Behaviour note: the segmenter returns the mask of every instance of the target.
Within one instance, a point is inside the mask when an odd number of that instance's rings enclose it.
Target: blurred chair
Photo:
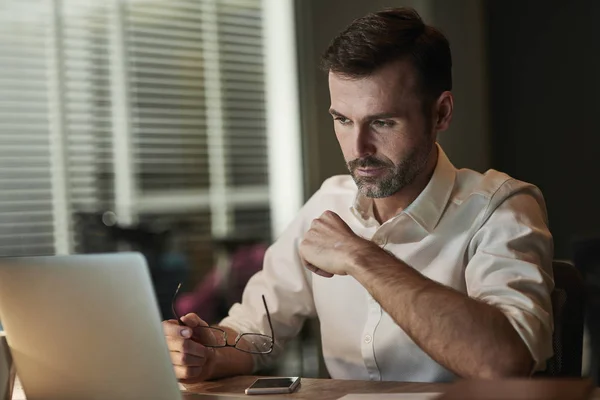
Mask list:
[[[555,260],[553,264],[555,287],[551,295],[554,325],[553,344],[554,356],[548,360],[546,370],[535,375],[541,376],[564,377],[581,377],[585,294],[583,278],[575,266],[568,262]]]
[[[600,286],[600,238],[596,237],[589,237],[576,239],[573,244],[573,253],[575,266],[582,273],[585,285],[586,301],[585,309],[586,327],[589,335],[590,349],[590,366],[589,375],[593,380],[597,386],[600,386]]]
[[[259,239],[247,238],[228,238],[226,239],[214,239],[215,252],[217,256],[216,264],[192,291],[180,294],[175,304],[178,314],[196,313],[205,321],[210,324],[217,323],[227,315],[230,308],[233,304],[241,301],[243,291],[248,281],[254,274],[262,269],[264,258],[268,245]]]

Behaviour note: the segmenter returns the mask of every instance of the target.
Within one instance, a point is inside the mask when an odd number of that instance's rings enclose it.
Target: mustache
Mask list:
[[[373,156],[368,156],[368,157],[357,159],[347,162],[348,170],[353,171],[358,168],[362,168],[375,167],[373,168],[382,167],[389,167],[390,164]]]

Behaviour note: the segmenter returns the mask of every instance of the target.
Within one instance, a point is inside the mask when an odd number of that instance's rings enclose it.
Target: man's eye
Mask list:
[[[394,122],[392,121],[379,120],[375,120],[374,122],[373,120],[373,125],[380,128],[387,127],[392,127],[394,124]]]
[[[347,118],[343,117],[335,117],[334,120],[339,122],[340,124],[345,125],[349,123],[351,121]]]

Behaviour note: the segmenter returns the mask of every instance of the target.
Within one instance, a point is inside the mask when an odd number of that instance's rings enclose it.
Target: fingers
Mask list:
[[[334,274],[329,273],[318,268],[311,264],[305,262],[305,267],[314,273],[318,275],[323,277],[330,278],[334,276]]]
[[[189,339],[174,337],[167,337],[167,346],[170,352],[176,352],[186,354],[190,356],[199,357],[205,357],[207,352],[206,348],[201,344],[193,340]]]
[[[334,212],[330,210],[327,210],[322,213],[321,218],[329,219],[333,219],[342,220],[337,213]]]
[[[181,381],[188,381],[193,380],[199,378],[203,371],[203,367],[191,367],[175,365],[174,368],[177,379]]]
[[[213,349],[204,347],[201,343],[209,343],[214,342],[214,335],[210,333],[211,329],[205,329],[208,325],[200,318],[195,314],[191,313],[181,318],[182,322],[187,326],[180,326],[176,320],[172,320],[164,321],[162,324],[169,353],[175,372],[177,379],[181,382],[198,382],[206,379],[210,374],[210,361],[213,357]]]
[[[188,327],[193,328],[201,326],[208,326],[208,324],[200,318],[197,314],[193,313],[189,313],[179,319]],[[176,327],[183,328],[179,325],[177,320],[172,319],[170,320],[163,321],[163,329],[165,330],[165,334],[167,334],[167,328],[169,333],[174,333],[174,328],[170,326],[173,325]]]
[[[187,326],[193,328],[201,326],[208,326],[208,324],[200,318],[197,314],[193,313],[189,313],[181,317],[181,319],[184,323]]]
[[[182,317],[182,321],[188,326],[192,328],[192,336],[193,340],[203,344],[212,346],[217,345],[220,341],[215,338],[215,332],[219,335],[221,335],[219,331],[210,329],[205,329],[210,326],[195,314],[191,313]]]
[[[347,225],[341,217],[336,213],[332,211],[328,210],[324,212],[323,212],[319,218],[317,220],[322,223],[333,224],[338,225],[336,224],[340,224]]]
[[[179,352],[170,352],[170,356],[173,366],[190,367],[203,367],[206,362],[206,357],[201,357]]]
[[[176,320],[170,320],[166,321],[163,321],[162,324],[164,335],[167,337],[191,338],[193,333],[191,329],[187,326],[183,327],[178,324]]]
[[[300,242],[299,247],[299,252],[300,258],[304,266],[312,272],[318,275],[323,277],[330,278],[334,276],[333,274],[327,272],[322,270],[310,263],[305,260],[304,255],[305,249],[308,244],[307,245],[307,240],[306,238]]]
[[[197,315],[193,313],[180,317],[185,326],[180,326],[176,320],[163,321],[162,326],[167,342],[169,342],[171,338],[180,339],[191,339],[195,342],[205,345],[215,346],[225,341],[224,338],[221,338],[222,334],[219,330],[205,329],[210,326]],[[180,341],[175,340],[170,342],[178,344]],[[215,338],[215,333],[220,336]]]
[[[179,337],[167,337],[167,343],[172,364],[174,368],[177,379],[183,382],[186,381],[191,382],[195,380],[200,381],[207,378],[202,374],[206,375],[205,366],[207,363],[209,355],[209,350],[200,344],[192,340]]]

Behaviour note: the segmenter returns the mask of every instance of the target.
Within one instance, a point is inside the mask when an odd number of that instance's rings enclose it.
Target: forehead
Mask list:
[[[351,113],[355,114],[389,112],[407,107],[418,100],[417,92],[418,82],[416,71],[408,61],[397,61],[386,65],[370,75],[358,78],[351,78],[329,71],[329,85],[332,108],[342,113]]]

